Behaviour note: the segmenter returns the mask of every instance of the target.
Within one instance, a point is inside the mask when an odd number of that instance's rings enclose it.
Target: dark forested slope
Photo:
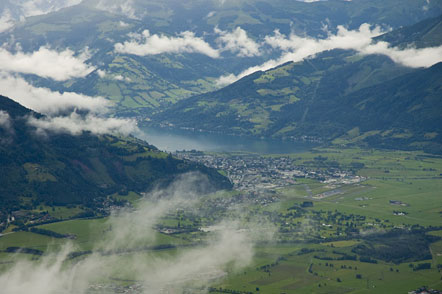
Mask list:
[[[115,192],[124,193],[131,191],[141,192],[153,187],[157,184],[166,184],[179,175],[188,172],[199,172],[208,178],[214,189],[231,188],[230,182],[216,171],[193,163],[176,159],[166,153],[160,151],[143,141],[133,138],[125,138],[109,135],[96,136],[87,132],[77,136],[62,134],[51,134],[45,137],[37,133],[35,129],[27,123],[29,116],[41,117],[42,116],[5,97],[0,96],[0,112],[3,119],[0,128],[0,209],[8,210],[33,207],[41,203],[53,205],[77,204],[94,205],[94,201]]]

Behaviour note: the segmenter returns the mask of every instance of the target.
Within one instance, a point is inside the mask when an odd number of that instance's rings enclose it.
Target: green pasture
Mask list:
[[[440,273],[434,269],[428,270],[414,271],[406,264],[395,265],[381,262],[377,264],[366,263],[358,261],[342,260],[325,261],[314,257],[315,253],[297,255],[296,251],[299,247],[290,248],[284,246],[280,248],[273,248],[278,254],[271,255],[266,249],[257,248],[253,264],[237,274],[231,275],[225,280],[212,287],[257,293],[404,293],[425,285],[435,288],[440,288],[442,284]],[[268,271],[258,270],[262,266],[275,262],[275,256],[285,257],[276,265],[270,267]],[[325,254],[332,257],[330,247]],[[294,253],[287,254],[288,250]],[[308,244],[308,248],[314,247]]]
[[[363,220],[353,220],[358,230],[379,231],[418,224],[424,227],[442,225],[442,176],[442,158],[418,152],[348,149],[319,149],[307,153],[290,155],[300,165],[313,169],[326,169],[338,163],[340,169],[365,177],[364,182],[348,184],[325,183],[309,178],[296,179],[296,184],[276,190],[279,201],[263,207],[258,204],[242,205],[239,210],[215,210],[211,205],[216,202],[227,203],[242,193],[236,191],[215,193],[204,198],[198,208],[211,210],[198,216],[181,211],[173,211],[159,221],[159,225],[170,228],[193,227],[197,223],[210,225],[221,218],[239,219],[243,224],[252,219],[271,215],[278,218],[274,223],[277,229],[303,227],[301,231],[288,231],[277,234],[288,243],[282,244],[277,242],[257,245],[254,250],[253,262],[239,271],[229,270],[226,278],[211,285],[216,288],[257,293],[404,293],[425,285],[442,290],[442,280],[438,267],[442,262],[442,240],[430,244],[431,259],[395,264],[380,260],[375,264],[354,260],[324,260],[328,258],[338,259],[342,254],[355,255],[352,251],[354,247],[365,243],[364,239],[353,238],[317,243],[301,243],[310,238],[336,238],[349,221],[336,218],[327,219],[327,215],[364,216]],[[97,250],[104,245],[112,234],[112,226],[108,218],[93,219],[74,219],[42,225],[36,227],[62,234],[71,234],[76,236],[75,240],[59,239],[24,231],[14,232],[10,229],[2,233],[9,233],[0,237],[0,271],[6,270],[19,259],[40,259],[34,255],[3,252],[9,247],[21,247],[40,250],[46,253],[58,249],[67,242],[73,242],[77,251]],[[137,250],[116,255],[121,267],[109,272],[109,278],[121,279],[122,284],[139,277],[130,266],[134,260],[148,264],[158,259],[171,260],[180,253],[197,248],[208,237],[207,233],[191,232],[176,234],[166,234],[155,232],[153,238],[136,238],[136,242],[126,241],[134,248],[166,244],[185,245],[181,248],[166,248],[162,250]],[[70,217],[82,211],[80,207],[51,207],[41,206],[34,212],[48,211],[51,215],[60,219]],[[136,208],[140,195],[131,192],[127,195],[110,195],[116,200],[127,200]],[[303,207],[304,215],[289,216],[306,201],[313,201],[313,207]],[[414,271],[410,264],[416,266],[422,263],[431,263],[431,269]],[[442,237],[442,231],[435,229],[427,234]],[[318,197],[328,191],[338,191],[330,196]],[[151,150],[135,156],[153,156]],[[128,155],[126,160],[136,160]],[[389,200],[400,201],[394,205]],[[394,215],[400,211],[405,215]]]

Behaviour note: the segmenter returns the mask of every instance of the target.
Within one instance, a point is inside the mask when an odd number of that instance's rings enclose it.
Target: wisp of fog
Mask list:
[[[143,198],[137,208],[125,208],[112,212],[105,225],[110,228],[91,253],[74,259],[69,258],[71,253],[80,250],[70,243],[66,244],[57,252],[44,255],[38,261],[20,260],[14,263],[12,267],[0,275],[0,283],[3,293],[33,293],[37,294],[66,293],[98,293],[89,291],[97,284],[112,283],[111,279],[125,277],[140,285],[141,293],[181,293],[189,284],[203,292],[213,280],[224,276],[226,269],[238,270],[250,264],[253,257],[253,248],[257,241],[264,238],[271,238],[271,229],[260,224],[255,226],[249,222],[246,226],[240,225],[241,221],[233,219],[221,220],[203,242],[177,249],[173,254],[155,254],[147,249],[154,245],[156,236],[155,225],[166,215],[179,209],[189,209],[197,207],[198,202],[203,196],[200,187],[208,185],[208,180],[199,174],[191,173],[180,177],[165,189],[156,189]]]

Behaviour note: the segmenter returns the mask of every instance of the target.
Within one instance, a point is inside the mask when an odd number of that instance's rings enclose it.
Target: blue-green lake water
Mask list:
[[[155,146],[161,150],[170,152],[186,150],[193,150],[217,152],[233,152],[237,151],[258,153],[265,154],[283,154],[304,152],[318,145],[308,142],[288,141],[269,139],[263,139],[247,137],[218,134],[203,132],[164,128],[145,127],[141,129],[143,133],[140,138]]]

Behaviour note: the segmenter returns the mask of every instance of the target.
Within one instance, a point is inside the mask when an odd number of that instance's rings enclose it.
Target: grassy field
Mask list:
[[[341,188],[341,193],[319,200],[313,198],[318,209],[337,210],[348,213],[355,212],[362,215],[381,218],[396,224],[440,225],[442,220],[442,203],[441,199],[442,183],[442,157],[428,155],[418,152],[367,150],[353,149],[339,150],[335,149],[321,149],[316,152],[291,155],[297,159],[296,163],[300,165],[322,168],[327,168],[327,164],[337,161],[342,169],[354,169],[354,166],[364,166],[356,173],[368,179],[360,184],[348,185]],[[316,195],[336,188],[310,179],[297,181],[299,184],[284,189],[280,192],[287,197],[302,198],[311,195]],[[390,200],[401,201],[403,205],[390,205]],[[402,216],[395,216],[393,211],[401,211],[406,213]],[[327,158],[322,163],[318,162],[317,157]]]
[[[284,201],[274,206],[282,213],[295,204],[311,199],[315,205],[308,210],[317,211],[335,211],[347,215],[354,214],[366,217],[366,223],[372,223],[373,230],[380,230],[383,225],[390,227],[405,227],[413,225],[428,226],[440,226],[442,222],[442,158],[417,152],[348,149],[343,150],[331,149],[321,149],[314,152],[292,155],[299,165],[322,169],[336,161],[342,169],[353,170],[357,167],[356,174],[366,178],[362,183],[335,186],[310,179],[297,179],[297,184],[278,191]],[[214,286],[214,288],[226,289],[256,293],[404,293],[425,285],[437,289],[442,289],[442,277],[437,267],[442,261],[442,241],[430,244],[432,259],[410,263],[415,264],[430,262],[433,268],[427,270],[413,271],[409,263],[394,264],[380,261],[375,265],[357,260],[340,260],[326,261],[315,258],[316,252],[299,255],[295,252],[303,245],[275,247],[270,252],[265,248],[257,248],[253,265],[240,274],[231,274],[228,279]],[[319,255],[333,257],[332,251],[337,250],[350,253],[352,248],[361,242],[357,239],[341,241],[325,242],[318,245],[306,244],[305,248],[326,250]],[[315,195],[339,189],[339,193],[318,200]],[[271,266],[267,271],[259,270],[262,266],[274,264],[278,257],[283,259],[275,266]],[[432,231],[431,235],[442,237],[442,231]],[[335,234],[334,225],[330,230],[331,235]],[[405,215],[394,215],[398,210]],[[400,204],[391,204],[389,200],[393,200]],[[317,161],[319,156],[326,160]]]
[[[265,248],[257,248],[256,256],[254,264],[246,269],[242,273],[232,275],[225,281],[213,286],[217,288],[230,289],[255,293],[404,293],[424,285],[440,289],[442,285],[441,276],[436,270],[423,270],[415,273],[407,264],[396,265],[385,263],[372,264],[357,261],[341,260],[326,261],[315,258],[313,253],[297,255],[296,250],[300,248],[283,246],[273,248],[274,252],[270,252]],[[273,263],[279,257],[284,257],[276,266],[271,266],[268,271],[259,270],[260,267]],[[329,256],[332,249],[327,246],[322,246]],[[293,251],[293,253],[284,254],[288,251]],[[315,248],[314,246],[306,245],[310,248]]]
[[[414,224],[424,228],[441,226],[442,222],[442,158],[417,152],[346,149],[320,149],[312,152],[291,155],[298,165],[315,169],[326,169],[338,165],[340,170],[349,171],[364,178],[363,182],[343,184],[327,183],[312,179],[296,179],[296,184],[275,190],[280,201],[264,206],[257,204],[243,205],[233,210],[214,209],[214,204],[230,205],[234,199],[241,199],[241,193],[235,191],[218,193],[205,197],[200,209],[213,209],[208,212],[199,214],[178,210],[169,212],[157,223],[161,226],[174,229],[209,225],[218,218],[240,216],[242,222],[258,218],[272,220],[278,231],[274,242],[255,246],[253,261],[240,270],[229,270],[226,278],[212,284],[212,291],[222,293],[237,291],[257,293],[404,293],[425,285],[442,290],[442,276],[438,269],[442,263],[442,240],[429,244],[430,260],[412,259],[398,264],[377,259],[375,263],[363,262],[360,255],[354,253],[355,248],[368,243],[363,235],[342,237],[349,225],[361,232],[381,232],[399,228],[412,229]],[[45,253],[57,250],[67,242],[74,242],[77,251],[100,250],[112,228],[108,218],[94,219],[76,219],[41,225],[36,227],[61,234],[75,235],[75,240],[56,238],[30,232],[12,232],[9,228],[0,239],[0,271],[5,271],[20,258],[39,260],[40,256],[4,252],[9,247],[20,247],[40,250]],[[121,283],[127,285],[132,277],[130,270],[126,270],[134,259],[148,263],[160,258],[170,259],[204,241],[206,234],[199,232],[186,232],[174,234],[155,233],[155,240],[139,238],[133,247],[173,244],[179,247],[156,251],[146,250],[129,252],[118,257],[122,266],[111,273],[106,281],[114,283],[114,278],[122,279]],[[38,209],[49,213],[59,218],[72,216],[80,212],[78,208],[57,207],[53,209],[44,206]],[[119,200],[127,200],[137,209],[140,195],[131,192],[125,196],[115,194],[110,197]],[[442,238],[442,229],[430,229],[427,235]],[[423,263],[431,263],[431,268],[417,271],[412,268]],[[299,206],[306,201],[312,201],[314,206],[305,208]],[[386,245],[375,243],[378,248]]]

